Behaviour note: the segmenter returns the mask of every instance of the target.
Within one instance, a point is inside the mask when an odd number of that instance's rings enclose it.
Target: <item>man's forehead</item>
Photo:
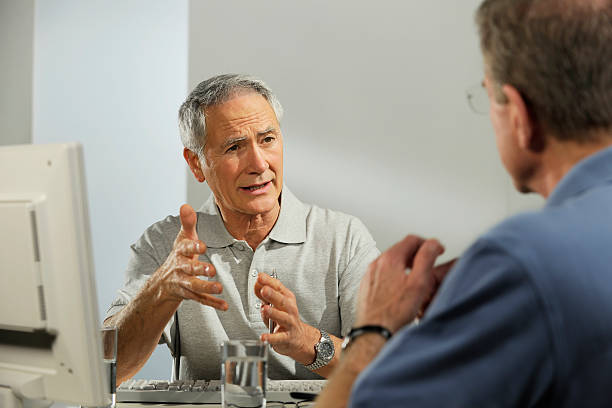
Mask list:
[[[210,106],[204,110],[204,115],[208,126],[210,121],[221,122],[229,122],[238,123],[242,120],[246,121],[253,120],[264,120],[277,119],[272,107],[265,97],[255,92],[237,94],[221,103]]]
[[[279,125],[274,111],[268,101],[261,95],[254,92],[242,93],[220,104],[214,105],[205,110],[205,116],[208,139],[215,139],[215,142],[222,143],[229,139],[244,137],[249,133],[253,133],[257,135],[265,134],[274,131],[278,131]]]

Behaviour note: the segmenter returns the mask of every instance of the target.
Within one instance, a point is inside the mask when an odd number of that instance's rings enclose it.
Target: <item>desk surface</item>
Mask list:
[[[207,407],[205,408],[221,407],[221,404],[199,404],[195,405],[189,404],[162,403],[117,403],[116,406],[118,408],[158,408],[163,407],[182,408]]]

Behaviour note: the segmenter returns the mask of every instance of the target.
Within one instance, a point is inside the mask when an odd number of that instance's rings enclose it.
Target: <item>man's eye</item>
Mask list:
[[[272,136],[268,136],[263,139],[264,144],[265,143],[270,143],[276,139]]]
[[[229,147],[226,151],[226,153],[230,152],[235,151],[238,149],[238,145],[233,145]]]

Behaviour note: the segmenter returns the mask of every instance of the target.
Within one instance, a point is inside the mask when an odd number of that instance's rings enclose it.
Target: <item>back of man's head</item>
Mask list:
[[[612,0],[485,0],[478,10],[476,19],[479,28],[482,48],[489,77],[496,85],[496,98],[498,102],[505,102],[500,85],[510,84],[520,92],[535,119],[559,140],[573,140],[579,142],[588,142],[612,130]]]

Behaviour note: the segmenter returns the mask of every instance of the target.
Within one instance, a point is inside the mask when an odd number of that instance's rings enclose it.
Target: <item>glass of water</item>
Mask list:
[[[266,407],[266,399],[267,364],[268,350],[268,343],[255,340],[231,340],[223,343],[221,347],[222,362],[221,369],[222,406],[227,408],[232,407]]]
[[[103,349],[103,354],[104,364],[109,375],[109,390],[111,398],[111,405],[108,407],[115,408],[116,404],[116,370],[117,348],[117,328],[113,326],[101,327],[101,334]]]

